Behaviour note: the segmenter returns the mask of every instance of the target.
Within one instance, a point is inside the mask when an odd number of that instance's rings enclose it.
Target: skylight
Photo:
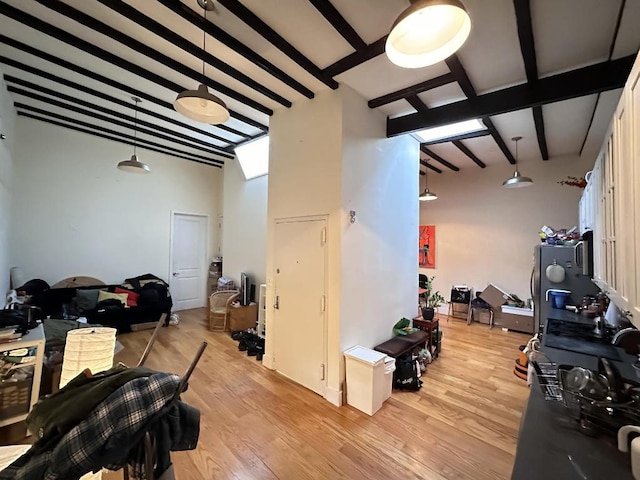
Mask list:
[[[442,139],[473,132],[485,130],[486,128],[478,118],[470,120],[442,126],[428,129],[415,132],[421,141],[426,142]]]
[[[268,174],[269,160],[269,136],[265,136],[257,140],[240,146],[235,148],[235,152],[246,180],[248,180]]]

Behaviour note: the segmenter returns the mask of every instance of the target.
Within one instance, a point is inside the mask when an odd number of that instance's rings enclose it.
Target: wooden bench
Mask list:
[[[415,348],[420,347],[424,348],[429,338],[429,334],[420,330],[408,335],[399,335],[374,347],[374,350],[384,353],[394,358],[397,358],[414,350]]]

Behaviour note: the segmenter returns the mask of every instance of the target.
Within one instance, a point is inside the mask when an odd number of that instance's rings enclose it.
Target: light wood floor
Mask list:
[[[337,408],[320,397],[265,368],[256,360],[237,350],[237,344],[227,334],[208,332],[204,309],[180,312],[180,324],[163,329],[147,363],[151,368],[182,374],[201,341],[207,341],[209,345],[182,399],[201,410],[201,435],[196,451],[174,453],[172,457],[179,480],[242,479],[400,479],[505,479],[510,477],[521,415],[528,393],[527,386],[512,373],[518,345],[525,343],[528,336],[478,324],[467,326],[463,320],[440,320],[444,333],[442,354],[423,376],[424,385],[419,392],[395,392],[373,418],[348,406]],[[125,348],[116,359],[128,364],[136,363],[151,333],[144,331],[119,336]]]

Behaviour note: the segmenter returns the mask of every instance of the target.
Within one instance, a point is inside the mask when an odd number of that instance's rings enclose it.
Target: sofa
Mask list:
[[[151,274],[147,274],[137,277],[126,279],[122,284],[81,286],[65,288],[49,288],[32,295],[29,303],[40,308],[44,317],[67,319],[74,319],[78,317],[85,317],[89,323],[116,328],[119,333],[132,332],[132,326],[158,321],[163,313],[167,315],[166,323],[170,316],[172,305],[168,284],[161,279]]]

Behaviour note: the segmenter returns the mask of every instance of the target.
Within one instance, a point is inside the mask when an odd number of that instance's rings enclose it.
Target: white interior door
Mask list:
[[[274,283],[275,312],[274,317],[274,368],[285,376],[319,394],[324,396],[326,383],[325,377],[326,355],[326,289],[325,285],[326,267],[326,221],[323,219],[306,221],[287,221],[277,222],[275,230]]]
[[[206,302],[206,277],[207,272],[206,245],[208,220],[206,216],[172,213],[171,268],[170,286],[173,303],[173,311],[203,307]]]

